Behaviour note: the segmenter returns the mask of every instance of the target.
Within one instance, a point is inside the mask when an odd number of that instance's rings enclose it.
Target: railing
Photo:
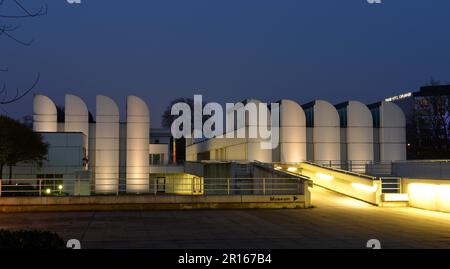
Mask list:
[[[334,169],[338,169],[361,174],[377,177],[416,177],[432,179],[435,178],[445,179],[449,178],[450,164],[450,160],[414,160],[392,161],[367,161],[359,160],[347,161],[325,160],[314,160],[309,163],[313,163]]]
[[[315,160],[311,162],[332,168],[340,169],[353,172],[374,176],[388,176],[392,175],[392,166],[393,162],[389,161],[377,161],[355,160],[346,161],[326,160]]]
[[[402,182],[401,178],[390,177],[387,177],[383,178],[379,178],[381,179],[382,193],[402,193]]]
[[[177,195],[281,195],[304,194],[304,180],[298,177],[286,178],[202,178],[198,177],[168,178],[162,178],[138,179],[134,179],[130,182],[126,183],[116,179],[102,179],[95,183],[88,180],[70,179],[6,179],[0,180],[0,196],[4,197],[17,196],[70,196],[103,195],[147,194],[160,195],[174,194]],[[139,182],[141,179],[145,182],[133,183],[132,181]],[[109,183],[108,180],[112,180],[116,182]]]
[[[409,160],[407,161],[403,161],[395,162],[393,166],[393,176],[408,178],[436,179],[450,179],[450,160]]]
[[[366,174],[348,170],[342,168],[324,165],[319,163],[306,161],[305,163],[312,165],[319,166],[319,167],[328,168],[337,172],[349,175],[352,175],[368,179],[374,180],[378,179],[376,177]]]

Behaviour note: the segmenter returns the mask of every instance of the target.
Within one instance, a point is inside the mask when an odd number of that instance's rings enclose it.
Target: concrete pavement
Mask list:
[[[157,211],[81,212],[0,213],[0,229],[38,229],[54,231],[67,240],[73,238],[81,241],[82,248],[364,248],[368,239],[380,239],[382,248],[450,248],[450,214],[434,212],[411,208],[379,208],[314,186],[312,190],[312,199],[315,207],[310,209],[267,209],[221,210]]]

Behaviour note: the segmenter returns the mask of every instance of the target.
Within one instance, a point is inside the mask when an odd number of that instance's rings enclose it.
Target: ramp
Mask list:
[[[382,191],[381,182],[379,178],[370,176],[335,168],[333,168],[311,162],[301,162],[303,163],[289,164],[279,164],[275,165],[275,169],[287,171],[294,174],[300,174],[309,177],[313,182],[313,184],[341,194],[375,205],[381,205]]]

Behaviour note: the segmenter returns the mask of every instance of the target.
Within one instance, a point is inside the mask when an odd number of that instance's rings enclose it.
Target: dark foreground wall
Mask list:
[[[224,209],[231,208],[235,209],[246,208],[308,208],[310,205],[310,197],[303,195],[271,195],[261,196],[257,195],[247,196],[243,195],[211,196],[199,196],[164,195],[160,196],[154,195],[144,195],[140,196],[96,196],[74,197],[4,197],[0,198],[0,212],[30,212],[53,211],[105,211],[128,210],[174,210],[197,209]]]

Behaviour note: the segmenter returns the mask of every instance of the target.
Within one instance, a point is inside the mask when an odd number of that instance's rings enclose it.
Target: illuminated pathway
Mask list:
[[[259,248],[364,248],[368,239],[375,238],[381,241],[382,247],[389,248],[450,248],[450,214],[426,211],[412,208],[379,208],[315,187],[312,192],[315,208],[292,210],[217,210],[169,211],[113,212],[34,213],[0,214],[0,228],[13,229],[21,229],[30,228],[56,231],[66,239],[79,238],[84,248]]]

